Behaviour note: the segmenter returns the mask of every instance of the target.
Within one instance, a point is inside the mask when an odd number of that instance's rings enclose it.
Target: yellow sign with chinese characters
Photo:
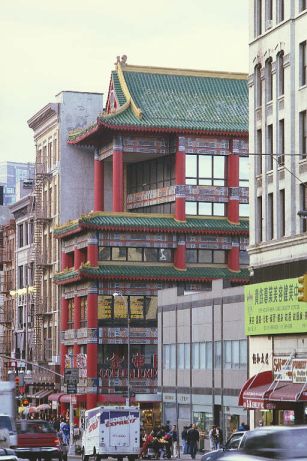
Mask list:
[[[245,333],[247,336],[252,335],[268,335],[277,334],[307,332],[307,302],[298,302],[298,278],[287,279],[244,286],[245,308]]]

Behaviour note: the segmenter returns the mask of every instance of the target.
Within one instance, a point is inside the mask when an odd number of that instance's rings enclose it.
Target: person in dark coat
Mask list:
[[[199,440],[199,432],[197,429],[196,424],[193,424],[191,429],[188,430],[187,435],[187,442],[189,446],[189,452],[191,455],[192,459],[195,459],[196,457],[197,448]]]

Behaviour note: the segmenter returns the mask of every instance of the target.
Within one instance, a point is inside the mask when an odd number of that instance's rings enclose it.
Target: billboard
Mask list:
[[[307,332],[307,302],[298,302],[298,282],[297,278],[293,278],[250,285],[244,287],[245,309],[245,333],[247,336],[256,335],[268,335],[277,334]]]

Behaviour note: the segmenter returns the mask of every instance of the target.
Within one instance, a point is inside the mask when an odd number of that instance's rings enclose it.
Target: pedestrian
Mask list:
[[[194,459],[196,458],[197,448],[199,440],[199,432],[197,429],[196,424],[193,424],[191,429],[188,430],[187,435],[187,440],[189,447],[189,452],[191,455],[192,459]]]
[[[175,458],[179,457],[178,456],[178,434],[176,425],[173,425],[172,427],[172,431],[171,429],[170,434],[172,438],[172,456]]]
[[[219,441],[220,439],[218,427],[215,425],[214,424],[209,432],[209,436],[210,448],[212,450],[216,450],[220,448]]]
[[[184,427],[181,434],[182,448],[183,455],[188,453],[187,448],[188,447],[187,442],[187,431],[188,427],[186,426],[184,426]]]
[[[70,437],[70,426],[68,422],[64,422],[64,423],[61,428],[62,438],[63,442],[65,445],[69,445]]]

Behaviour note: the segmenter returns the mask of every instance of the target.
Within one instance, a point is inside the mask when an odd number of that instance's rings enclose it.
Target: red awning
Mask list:
[[[278,382],[278,384],[272,384],[272,391],[270,394],[270,400],[275,401],[285,401],[290,402],[307,401],[307,388],[305,384],[294,383],[290,382]]]
[[[54,394],[50,394],[48,397],[48,400],[51,401],[56,401],[58,402],[61,396],[65,394],[62,393],[52,393]]]
[[[269,388],[273,380],[273,375],[271,370],[267,371],[261,372],[254,376],[248,379],[243,386],[240,392],[239,397],[239,402],[238,402],[240,406],[247,406],[244,405],[246,397],[250,399],[254,399],[261,400],[263,399],[266,392]]]
[[[70,403],[71,397],[74,404],[84,402],[86,401],[86,394],[61,394],[59,398],[59,402],[64,403]]]
[[[246,381],[240,392],[239,399],[239,405],[249,409],[276,409],[291,403],[297,403],[301,401],[307,401],[307,385],[281,381],[273,381],[273,375],[271,371],[266,371],[257,374]]]

